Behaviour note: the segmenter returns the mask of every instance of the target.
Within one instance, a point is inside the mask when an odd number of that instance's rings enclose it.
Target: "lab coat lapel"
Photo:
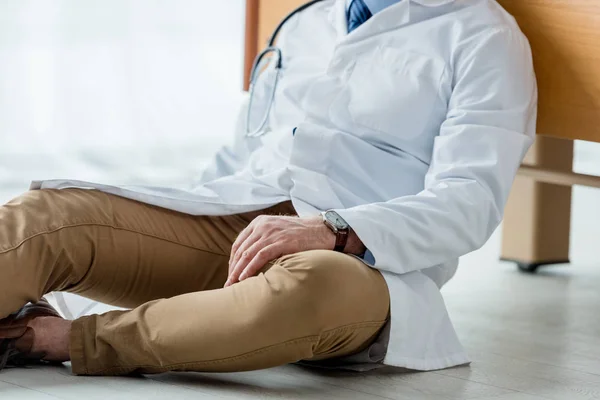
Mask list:
[[[337,40],[341,40],[343,38],[348,35],[348,30],[346,8],[346,0],[336,0],[335,4],[331,8],[328,16],[329,22],[333,25],[337,35]]]

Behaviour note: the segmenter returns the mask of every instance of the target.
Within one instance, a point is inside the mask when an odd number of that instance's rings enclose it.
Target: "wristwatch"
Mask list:
[[[326,226],[336,235],[336,241],[334,251],[340,252],[344,252],[348,239],[350,228],[349,224],[336,212],[331,210],[322,213],[323,221]]]

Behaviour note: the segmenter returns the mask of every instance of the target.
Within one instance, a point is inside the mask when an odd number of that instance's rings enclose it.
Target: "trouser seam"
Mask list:
[[[86,354],[84,345],[80,350],[81,352],[80,356],[82,361],[83,361],[84,369],[86,374],[88,373],[87,364],[87,354]],[[79,331],[81,336],[80,339],[81,343],[84,343],[84,328],[83,324],[79,324]]]
[[[210,250],[179,242],[171,239],[141,230],[113,225],[108,223],[90,222],[77,222],[67,223],[53,229],[43,230],[45,231],[25,235],[26,237],[19,242],[13,245],[9,245],[8,248],[0,249],[0,255],[16,250],[27,242],[37,237],[58,232],[64,229],[82,227],[87,226],[104,227],[138,234],[186,247],[196,250],[203,251],[214,255],[229,256],[229,255],[221,252],[217,252]]]
[[[219,364],[246,359],[269,350],[276,347],[284,347],[289,345],[307,342],[313,342],[318,343],[323,336],[331,334],[340,331],[351,329],[357,330],[376,327],[380,326],[386,322],[386,320],[381,321],[373,321],[351,324],[325,331],[318,335],[311,335],[271,345],[243,354],[220,359],[194,362],[177,363],[159,367],[155,365],[134,365],[123,367],[111,367],[96,371],[90,369],[86,367],[87,374],[96,374],[100,375],[117,373],[121,372],[147,368],[160,371],[170,371],[191,366],[202,366]]]

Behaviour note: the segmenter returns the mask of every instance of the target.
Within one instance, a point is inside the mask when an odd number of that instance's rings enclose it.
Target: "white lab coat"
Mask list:
[[[535,133],[537,91],[529,44],[515,22],[494,0],[405,0],[379,13],[350,34],[346,33],[345,0],[328,0],[313,6],[287,22],[278,42],[284,53],[283,71],[270,118],[268,133],[259,138],[245,138],[242,118],[235,146],[223,149],[203,173],[200,182],[189,191],[158,187],[112,186],[73,181],[33,182],[33,189],[77,187],[93,188],[193,215],[220,215],[256,210],[291,199],[300,216],[314,216],[321,210],[336,209],[349,224],[376,258],[373,267],[381,271],[389,287],[391,302],[391,323],[385,364],[420,370],[441,369],[470,361],[456,336],[439,289],[456,272],[457,258],[482,246],[500,222],[511,184]],[[259,86],[256,93],[259,102],[268,91]]]

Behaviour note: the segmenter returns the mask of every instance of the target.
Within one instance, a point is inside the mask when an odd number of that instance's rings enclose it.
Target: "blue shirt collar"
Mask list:
[[[363,0],[373,15],[403,0]],[[346,0],[346,7],[348,8],[352,0]]]

